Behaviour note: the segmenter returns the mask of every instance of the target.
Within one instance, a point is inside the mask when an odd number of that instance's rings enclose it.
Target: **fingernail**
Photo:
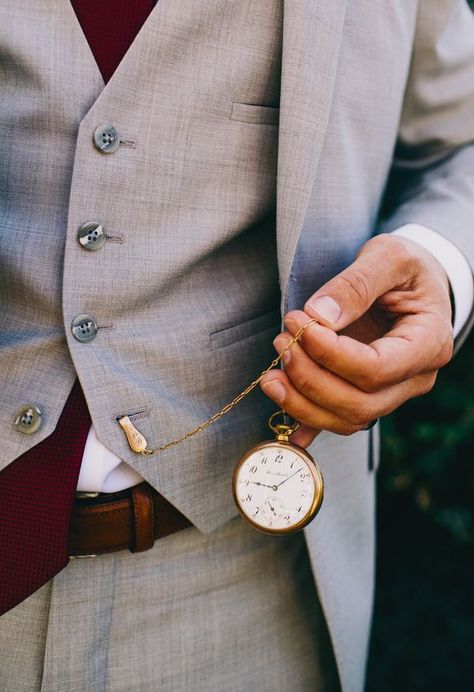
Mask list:
[[[274,339],[273,344],[275,348],[279,354],[286,348],[291,341],[291,339],[283,338],[280,334]],[[284,363],[288,363],[290,359],[290,351],[288,350],[282,358]]]
[[[341,309],[339,305],[335,300],[328,296],[321,296],[321,297],[308,301],[307,306],[317,313],[319,316],[332,323],[336,323],[340,317],[341,313]]]
[[[286,392],[284,385],[278,380],[272,380],[262,385],[262,389],[273,399],[278,402],[282,402],[285,398]]]
[[[284,319],[284,323],[286,327],[287,326],[289,330],[295,330],[298,328],[298,324],[297,323],[294,319],[285,317]]]

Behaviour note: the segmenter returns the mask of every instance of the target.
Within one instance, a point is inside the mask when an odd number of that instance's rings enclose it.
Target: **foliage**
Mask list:
[[[474,514],[473,510],[474,464],[474,335],[470,338],[449,365],[440,372],[434,389],[427,395],[412,400],[382,422],[383,443],[379,482],[385,492],[402,494],[437,524],[446,528],[458,541],[474,544]]]

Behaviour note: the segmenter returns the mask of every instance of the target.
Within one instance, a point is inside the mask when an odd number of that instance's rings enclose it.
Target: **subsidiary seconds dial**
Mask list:
[[[287,441],[276,440],[262,443],[245,454],[238,463],[234,471],[233,484],[234,499],[243,518],[258,530],[272,534],[284,534],[298,531],[308,524],[318,511],[323,498],[323,481],[321,472],[305,449]]]

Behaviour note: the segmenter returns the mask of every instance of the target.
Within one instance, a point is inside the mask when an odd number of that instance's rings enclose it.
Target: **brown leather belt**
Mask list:
[[[74,557],[93,556],[128,549],[132,552],[140,552],[153,547],[155,540],[167,536],[192,525],[187,518],[183,515],[151,486],[146,481],[129,489],[114,493],[99,493],[96,497],[76,495],[73,507],[69,545],[69,556]]]

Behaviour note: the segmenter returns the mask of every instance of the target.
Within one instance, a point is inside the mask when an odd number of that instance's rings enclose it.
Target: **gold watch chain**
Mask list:
[[[163,451],[184,441],[202,431],[215,422],[231,410],[255,388],[265,374],[278,365],[282,358],[287,352],[300,338],[307,327],[318,322],[314,319],[311,319],[302,326],[284,349],[258,377],[254,380],[230,402],[204,422],[192,430],[173,440],[167,443],[152,449],[148,449],[146,440],[142,434],[134,427],[127,415],[118,421],[125,433],[132,449],[143,455],[151,455]]]

